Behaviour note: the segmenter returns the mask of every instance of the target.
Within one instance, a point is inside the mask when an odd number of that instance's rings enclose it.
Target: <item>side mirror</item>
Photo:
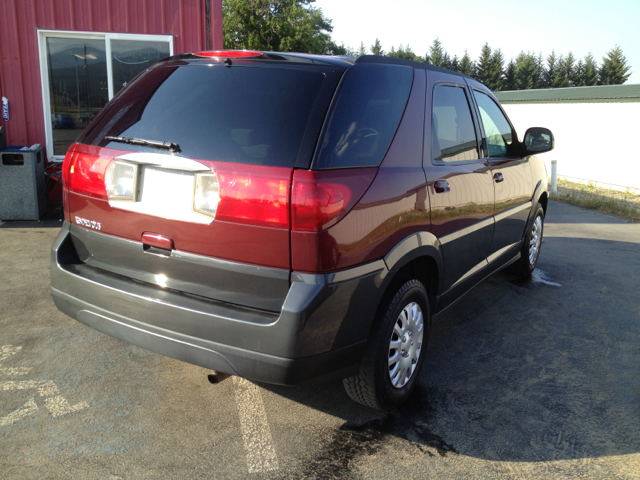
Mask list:
[[[534,127],[528,129],[525,134],[524,141],[524,149],[526,154],[533,154],[546,152],[552,150],[555,145],[555,140],[553,134],[549,129],[540,127]]]

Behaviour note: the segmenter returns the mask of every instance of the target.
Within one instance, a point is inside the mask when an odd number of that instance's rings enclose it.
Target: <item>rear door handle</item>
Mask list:
[[[502,173],[495,173],[493,177],[493,178],[496,183],[500,183],[500,182],[504,181],[504,177],[503,177]]]
[[[444,180],[438,180],[434,182],[434,188],[436,193],[445,193],[450,191],[450,188],[448,182]]]

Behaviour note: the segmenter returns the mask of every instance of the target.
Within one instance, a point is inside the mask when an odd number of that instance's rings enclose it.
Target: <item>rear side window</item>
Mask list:
[[[122,136],[178,143],[182,151],[179,155],[191,158],[267,166],[293,167],[296,156],[311,109],[324,79],[323,73],[291,69],[232,66],[192,65],[162,66],[148,72],[121,95],[97,120],[80,143],[130,150],[150,151],[146,148],[103,140],[105,136]]]
[[[468,99],[464,88],[454,86],[442,85],[437,87],[434,91],[432,119],[432,159],[434,163],[468,161],[478,159],[477,139]]]
[[[497,158],[509,156],[515,153],[516,145],[512,144],[515,136],[508,121],[494,100],[484,93],[474,90],[474,95],[478,105],[486,139],[489,157]]]
[[[334,168],[379,166],[394,136],[406,106],[413,80],[413,68],[405,66],[365,64],[351,66],[342,79],[322,132],[318,151],[314,165],[314,169],[329,169]]]

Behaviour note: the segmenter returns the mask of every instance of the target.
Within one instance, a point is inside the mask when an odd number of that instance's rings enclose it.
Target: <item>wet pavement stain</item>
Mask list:
[[[348,421],[329,434],[329,439],[320,452],[307,466],[301,474],[302,478],[330,479],[335,478],[353,478],[354,474],[353,470],[359,460],[376,454],[394,438],[408,441],[427,457],[444,456],[457,453],[455,447],[440,436],[432,432],[429,427],[428,419],[431,408],[429,401],[435,393],[418,386],[410,401],[400,409],[381,414],[380,418],[361,423]]]

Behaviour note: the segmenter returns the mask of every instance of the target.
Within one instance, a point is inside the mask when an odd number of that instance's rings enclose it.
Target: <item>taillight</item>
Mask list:
[[[295,171],[293,179],[292,210],[292,229],[296,231],[316,232],[328,228],[338,222],[357,202],[365,192],[375,177],[377,168],[365,168],[361,169],[313,171],[301,170]]]
[[[220,198],[215,219],[224,221],[279,228],[289,228],[289,200],[290,169],[277,169],[282,171],[281,175],[273,175],[267,176],[246,174],[218,172],[218,177],[220,189]],[[261,167],[253,167],[258,170]]]
[[[107,194],[105,186],[105,171],[111,160],[107,158],[103,158],[98,155],[93,155],[77,152],[69,152],[64,160],[63,167],[63,182],[66,188],[75,192],[103,199],[107,199]]]

